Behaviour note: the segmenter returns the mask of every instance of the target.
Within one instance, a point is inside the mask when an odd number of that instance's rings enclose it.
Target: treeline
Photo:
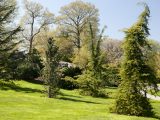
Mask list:
[[[99,11],[94,5],[79,0],[62,7],[59,11],[60,15],[56,16],[40,4],[35,2],[26,0],[23,2],[24,8],[24,14],[19,23],[18,24],[13,20],[16,16],[18,12],[18,7],[16,1],[12,0],[1,0],[0,3],[0,51],[0,76],[1,80],[14,80],[21,79],[33,82],[40,82],[44,84],[48,97],[55,97],[59,92],[60,88],[67,89],[79,89],[81,95],[90,95],[96,97],[107,97],[107,94],[104,89],[108,86],[116,87],[119,86],[119,93],[114,109],[111,111],[122,114],[144,116],[149,116],[153,115],[151,106],[146,96],[142,95],[142,91],[148,92],[147,91],[148,86],[153,86],[157,91],[157,86],[160,76],[160,44],[156,41],[147,39],[149,34],[148,21],[150,13],[148,6],[145,4],[145,9],[138,18],[138,22],[128,29],[124,31],[126,36],[124,41],[116,40],[104,36],[105,26],[101,31],[99,28]]]

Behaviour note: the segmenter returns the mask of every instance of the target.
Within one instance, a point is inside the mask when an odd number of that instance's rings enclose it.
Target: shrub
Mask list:
[[[26,55],[24,60],[18,65],[16,73],[19,79],[29,80],[33,80],[38,77],[40,76],[40,72],[43,67],[44,67],[42,63],[42,60],[41,60],[39,52],[35,49],[33,49],[33,52],[31,56],[30,55]]]
[[[81,74],[81,69],[77,67],[68,67],[70,68],[66,67],[61,69],[62,74],[62,78],[60,79],[59,84],[60,88],[71,90],[76,89],[78,88],[77,84],[75,82],[76,76]]]
[[[120,81],[119,71],[118,67],[113,67],[115,66],[111,67],[113,66],[107,66],[109,67],[105,67],[103,72],[102,73],[102,78],[103,82],[102,80],[104,86],[117,87],[119,85]]]
[[[97,80],[92,73],[93,72],[88,71],[90,72],[85,73],[81,75],[80,74],[77,80],[77,83],[80,89],[80,94],[85,95],[89,95],[95,97],[107,97],[107,93],[106,95],[105,91],[102,90],[101,80]]]
[[[35,80],[33,79],[39,77],[40,73],[40,69],[38,65],[28,62],[22,64],[18,67],[17,71],[18,73],[18,77],[19,79],[28,80]]]

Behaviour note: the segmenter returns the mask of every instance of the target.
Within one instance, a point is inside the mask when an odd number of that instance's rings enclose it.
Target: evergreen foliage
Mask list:
[[[102,89],[102,73],[103,67],[102,69],[104,55],[102,54],[100,46],[102,41],[102,35],[104,31],[104,28],[99,36],[98,34],[96,38],[95,35],[94,35],[91,23],[90,24],[90,50],[89,48],[90,56],[90,60],[86,69],[82,75],[79,75],[79,78],[77,79],[79,87],[80,87],[81,91],[80,93],[86,95],[90,95],[96,97],[105,97],[107,96],[103,90]]]
[[[33,81],[36,77],[37,79],[40,75],[40,73],[44,66],[43,66],[40,54],[36,49],[33,49],[32,51],[32,55],[29,54],[29,53],[24,56],[26,57],[22,59],[24,60],[21,60],[17,68],[17,77],[20,79],[27,80],[31,80],[29,81],[35,82]],[[28,59],[29,58],[31,59]]]
[[[76,79],[78,75],[82,74],[82,70],[78,67],[65,67],[61,69],[62,75],[60,80],[59,83],[60,88],[71,90],[76,89],[78,89],[78,87],[76,83]]]
[[[49,98],[56,97],[57,93],[58,95],[59,89],[58,84],[60,72],[59,74],[59,65],[60,55],[58,49],[58,48],[54,43],[54,42],[50,37],[48,40],[48,44],[46,52],[46,57],[45,66],[42,74],[45,84],[45,88],[46,86],[47,91],[46,91]]]
[[[147,5],[145,5],[145,9],[144,10],[139,17],[138,21],[130,28],[124,31],[126,35],[125,40],[123,46],[124,54],[124,58],[121,69],[120,73],[122,81],[120,85],[119,84],[119,89],[116,102],[115,107],[113,111],[119,114],[133,115],[140,116],[151,116],[154,114],[152,110],[152,107],[148,100],[146,96],[141,93],[146,90],[149,86],[157,87],[156,82],[156,78],[154,73],[146,61],[147,61],[145,54],[143,53],[144,49],[148,49],[150,48],[148,43],[146,39],[149,34],[148,21],[148,20],[150,13],[149,9]]]
[[[20,31],[20,27],[14,28],[12,28],[9,26],[12,22],[13,24],[13,17],[14,19],[16,9],[16,5],[15,1],[7,0],[1,0],[0,3],[0,78],[7,79],[13,78],[12,77],[12,73],[13,69],[11,69],[12,61],[11,57],[12,58],[11,54],[16,50],[16,45],[20,42],[16,42],[15,39],[18,32]]]
[[[103,84],[102,82],[103,86],[118,87],[118,86],[120,82],[119,67],[120,66],[111,66],[107,65],[106,67],[104,64],[103,69],[102,76]]]
[[[77,83],[80,89],[80,94],[85,95],[87,95],[95,97],[108,97],[104,90],[102,88],[102,81],[95,76],[93,72],[94,71],[88,71],[90,70],[86,71],[81,75],[80,74],[77,80]]]

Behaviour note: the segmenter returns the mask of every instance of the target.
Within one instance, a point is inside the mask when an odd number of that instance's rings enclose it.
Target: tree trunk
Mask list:
[[[48,98],[52,98],[51,91],[51,87],[49,85],[48,87]]]

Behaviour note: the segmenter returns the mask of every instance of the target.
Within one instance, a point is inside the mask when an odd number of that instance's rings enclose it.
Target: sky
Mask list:
[[[102,29],[106,24],[107,28],[104,34],[104,35],[109,37],[110,38],[121,40],[123,39],[125,35],[124,34],[121,29],[128,28],[133,24],[135,23],[139,15],[143,10],[143,6],[137,5],[137,3],[141,2],[145,2],[147,3],[149,7],[151,12],[149,22],[150,34],[149,38],[154,39],[152,40],[160,41],[160,0],[83,0],[81,1],[88,2],[89,2],[93,4],[99,9],[100,19],[100,29]],[[46,8],[48,8],[50,12],[54,13],[57,17],[59,15],[59,11],[61,7],[70,3],[71,2],[76,1],[74,0],[31,0],[37,2],[38,2]],[[17,0],[20,1],[22,4],[22,0]]]

